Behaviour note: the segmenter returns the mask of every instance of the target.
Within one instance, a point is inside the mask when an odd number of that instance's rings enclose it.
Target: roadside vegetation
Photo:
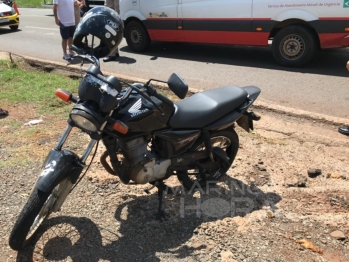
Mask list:
[[[6,166],[27,165],[32,162],[41,161],[56,142],[66,125],[67,116],[72,105],[64,103],[55,96],[55,90],[60,87],[70,91],[76,95],[79,81],[56,73],[50,73],[20,68],[9,61],[0,61],[0,108],[9,112],[8,117],[0,116],[0,166]],[[32,120],[43,120],[43,122],[36,125],[27,125]]]
[[[17,3],[18,8],[42,8],[43,3],[44,5],[44,0],[16,0],[16,5]],[[52,3],[52,0],[46,0],[46,3]]]
[[[62,110],[67,107],[65,103],[57,99],[55,95],[55,90],[61,87],[73,93],[77,93],[79,81],[78,79],[73,79],[54,73],[50,73],[38,71],[28,71],[18,67],[9,61],[0,61],[0,85],[1,89],[0,96],[0,105],[7,104],[16,104],[27,103],[31,104],[33,108],[37,108],[39,113],[49,113],[55,115],[62,113]]]

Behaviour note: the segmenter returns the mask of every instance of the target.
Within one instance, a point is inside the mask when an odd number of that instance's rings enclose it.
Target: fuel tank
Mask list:
[[[126,124],[129,128],[129,133],[145,133],[161,129],[168,127],[168,122],[173,113],[175,108],[164,103],[155,97],[151,96],[151,100],[160,108],[162,112],[161,112],[149,101],[140,95],[136,91],[132,91],[132,92],[129,98],[121,102],[118,110],[114,111],[113,115],[112,117],[121,121]],[[127,90],[125,89],[123,92]]]

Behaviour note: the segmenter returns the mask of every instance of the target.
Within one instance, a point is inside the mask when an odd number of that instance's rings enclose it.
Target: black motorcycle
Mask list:
[[[253,127],[253,120],[260,120],[259,116],[247,111],[257,98],[262,90],[253,86],[242,87],[228,86],[201,92],[186,98],[188,86],[177,74],[173,73],[167,82],[151,79],[146,83],[135,83],[130,85],[113,76],[104,76],[100,69],[98,58],[83,53],[83,51],[73,46],[74,51],[78,53],[77,57],[92,63],[80,81],[77,97],[62,89],[56,90],[56,95],[66,102],[73,102],[74,106],[70,112],[67,127],[57,145],[49,153],[43,165],[43,169],[34,186],[30,196],[19,216],[10,235],[9,242],[12,249],[19,250],[25,246],[45,219],[53,212],[59,211],[67,196],[82,178],[81,173],[87,167],[86,161],[94,147],[98,146],[99,140],[104,143],[106,150],[101,156],[101,162],[107,172],[118,177],[123,184],[133,185],[149,183],[158,188],[159,203],[158,210],[159,219],[163,215],[161,207],[164,190],[172,191],[162,182],[175,174],[185,188],[192,189],[196,186],[205,187],[207,183],[217,182],[228,171],[234,160],[239,147],[239,140],[234,128],[235,122],[249,132]],[[90,142],[81,156],[62,148],[73,128],[79,128],[90,136]],[[182,100],[175,103],[157,91],[151,83],[155,81],[166,83],[172,92]],[[121,82],[127,86],[123,90]]]

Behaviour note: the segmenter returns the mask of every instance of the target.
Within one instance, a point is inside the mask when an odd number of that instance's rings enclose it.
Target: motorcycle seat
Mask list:
[[[168,124],[173,128],[201,128],[219,119],[234,110],[245,102],[248,94],[244,89],[234,86],[228,86],[210,90],[204,91],[193,95],[190,97],[175,103],[175,111]]]

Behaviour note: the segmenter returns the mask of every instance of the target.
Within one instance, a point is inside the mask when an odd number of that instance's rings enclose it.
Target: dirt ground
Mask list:
[[[199,261],[250,261],[349,262],[349,139],[337,133],[337,126],[262,110],[256,110],[263,118],[255,124],[255,131],[249,134],[238,128],[240,147],[236,160],[223,181],[204,190],[193,192],[182,190],[173,195],[165,195],[164,204],[166,219],[162,222],[156,221],[157,201],[156,189],[152,189],[150,195],[144,192],[148,185],[133,186],[120,184],[118,179],[106,173],[96,157],[88,173],[68,198],[60,212],[54,214],[44,223],[32,245],[17,253],[8,247],[8,237],[16,218],[25,202],[40,170],[41,161],[25,163],[25,155],[41,159],[57,141],[66,124],[62,121],[55,121],[54,126],[51,119],[38,115],[34,108],[22,106],[7,106],[10,116],[0,119],[0,162],[12,161],[14,157],[23,156],[23,162],[0,166],[0,213],[0,261]],[[32,133],[31,140],[11,136],[15,129],[22,129]],[[77,139],[70,144],[70,149],[74,150],[76,145],[87,143],[77,133]],[[24,126],[29,120],[43,118],[39,126]],[[166,182],[171,186],[180,186],[174,176]],[[100,146],[96,156],[104,149]],[[12,125],[13,121],[21,125]]]

